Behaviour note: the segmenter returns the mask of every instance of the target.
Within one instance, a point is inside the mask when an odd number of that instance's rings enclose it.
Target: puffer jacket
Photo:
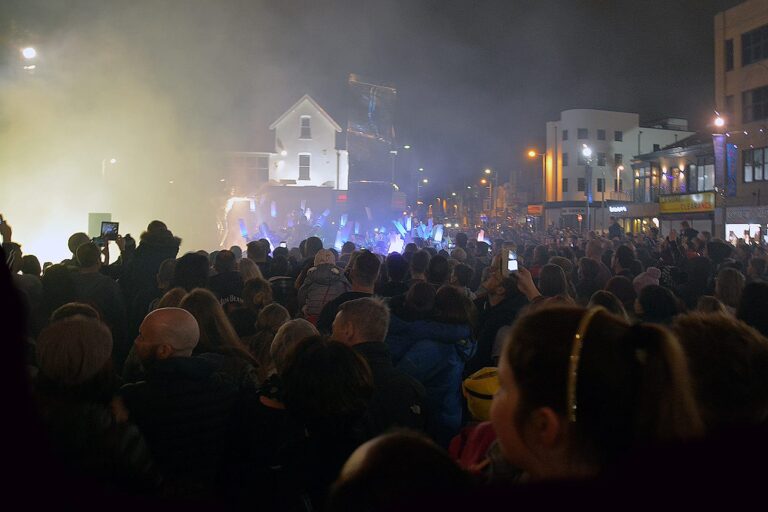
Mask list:
[[[306,277],[298,293],[298,305],[305,318],[317,318],[325,304],[351,289],[351,285],[339,268],[332,264],[329,263],[311,267],[307,272]]]
[[[465,362],[473,356],[477,343],[472,339],[470,326],[465,324],[447,324],[429,320],[406,321],[393,312],[386,341],[396,367],[420,382],[426,388],[427,423],[426,430],[441,446],[447,446],[451,438],[458,433],[462,423],[462,404],[461,385]]]

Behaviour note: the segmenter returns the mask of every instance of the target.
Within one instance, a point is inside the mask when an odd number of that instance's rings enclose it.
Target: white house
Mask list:
[[[305,95],[269,126],[270,130],[275,130],[275,151],[269,154],[269,183],[290,186],[305,186],[328,187],[337,190],[348,190],[348,154],[346,150],[336,149],[336,134],[343,130],[326,111],[309,95]]]

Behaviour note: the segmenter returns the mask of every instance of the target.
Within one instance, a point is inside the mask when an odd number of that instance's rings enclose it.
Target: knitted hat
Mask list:
[[[37,354],[40,373],[49,379],[63,386],[74,386],[84,383],[99,373],[110,359],[113,345],[112,336],[108,328],[97,319],[77,315],[54,322],[42,331],[37,341]]]
[[[661,270],[655,267],[648,267],[645,272],[642,273],[635,277],[633,281],[633,284],[635,291],[638,295],[643,288],[648,285],[659,285],[659,281],[661,276]]]
[[[498,376],[497,368],[493,367],[486,367],[479,370],[463,381],[463,393],[467,400],[467,405],[470,412],[475,419],[482,421],[488,421],[490,418],[490,409],[494,394],[497,392],[500,386]]]
[[[320,249],[316,254],[314,260],[314,267],[322,264],[335,264],[336,262],[334,254],[330,250],[324,249]]]

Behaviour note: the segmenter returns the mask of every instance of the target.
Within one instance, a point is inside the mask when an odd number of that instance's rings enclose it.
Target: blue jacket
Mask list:
[[[462,395],[461,391],[462,377],[465,363],[474,353],[477,343],[472,339],[470,325],[446,324],[428,320],[419,320],[408,322],[392,314],[386,341],[396,367],[419,381],[426,388],[427,423],[426,430],[441,445],[446,446],[452,437],[458,433],[462,423]]]

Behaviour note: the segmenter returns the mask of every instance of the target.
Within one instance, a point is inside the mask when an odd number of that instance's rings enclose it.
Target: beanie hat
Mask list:
[[[645,272],[641,273],[633,279],[633,285],[636,293],[639,295],[640,291],[646,286],[651,285],[660,285],[661,270],[656,267],[648,267]]]
[[[38,365],[40,373],[52,381],[64,386],[75,386],[86,382],[98,374],[110,359],[113,345],[112,336],[106,325],[96,319],[76,315],[53,323],[43,330],[37,340]]]
[[[497,368],[493,367],[486,367],[477,371],[464,380],[463,385],[463,393],[466,398],[468,408],[473,417],[480,421],[488,421],[490,418],[490,410],[493,397],[500,387]]]
[[[333,253],[329,250],[325,249],[321,249],[315,254],[314,263],[314,267],[322,264],[335,264],[335,257]]]

